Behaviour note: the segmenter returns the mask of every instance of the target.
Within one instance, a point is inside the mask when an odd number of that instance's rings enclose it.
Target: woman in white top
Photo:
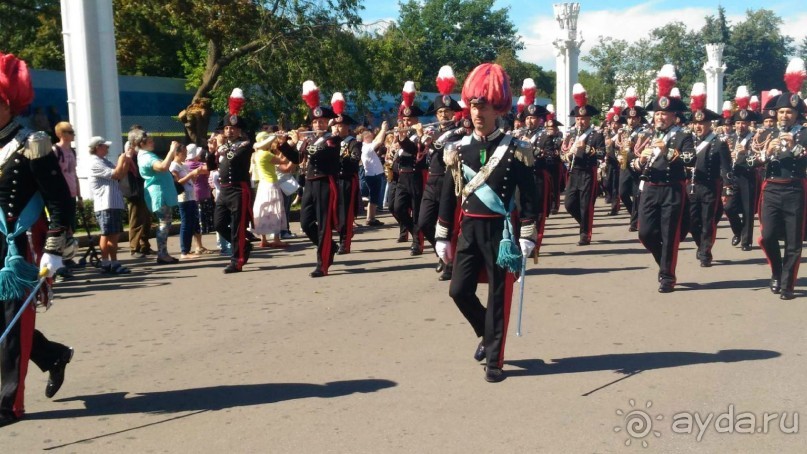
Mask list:
[[[280,239],[281,230],[286,227],[286,219],[283,194],[279,187],[276,166],[282,171],[288,171],[288,166],[292,164],[277,150],[275,140],[277,135],[262,131],[256,135],[253,158],[253,178],[257,177],[258,183],[253,209],[253,232],[261,236],[260,247],[284,248],[289,245]],[[272,236],[271,241],[267,242],[267,236]]]

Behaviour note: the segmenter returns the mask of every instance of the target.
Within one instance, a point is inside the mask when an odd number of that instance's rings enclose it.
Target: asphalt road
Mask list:
[[[515,337],[515,313],[511,320],[506,352],[506,380],[495,385],[484,382],[482,366],[471,358],[478,340],[447,295],[448,284],[437,280],[433,255],[410,257],[406,245],[395,243],[397,229],[385,215],[386,227],[358,232],[351,255],[338,256],[328,278],[310,279],[315,254],[307,241],[298,238],[288,250],[257,250],[243,273],[223,276],[224,257],[212,256],[171,266],[156,266],[150,261],[127,261],[134,273],[126,276],[104,276],[90,269],[58,287],[55,307],[38,318],[38,326],[49,337],[77,349],[62,390],[52,401],[44,397],[46,376],[32,365],[27,381],[27,419],[0,430],[2,453],[57,452],[411,453],[600,452],[806,452],[807,422],[794,419],[807,410],[807,363],[803,354],[807,309],[806,280],[800,279],[795,301],[781,301],[766,288],[770,272],[759,248],[747,253],[730,246],[727,221],[720,224],[713,268],[699,268],[691,240],[681,244],[676,292],[657,294],[656,264],[627,227],[627,216],[608,217],[599,199],[592,245],[578,248],[575,222],[565,213],[549,219],[540,263],[529,270],[526,287],[523,337]],[[213,235],[206,235],[205,245],[215,245]]]

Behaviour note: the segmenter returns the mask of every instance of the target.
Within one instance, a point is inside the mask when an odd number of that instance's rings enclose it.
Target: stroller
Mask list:
[[[82,203],[78,203],[78,209],[82,223],[87,235],[88,241],[88,248],[87,250],[77,264],[79,268],[85,268],[88,263],[97,268],[101,266],[101,260],[98,252],[95,246],[95,237],[93,237],[90,231],[88,221],[86,217],[85,209]]]

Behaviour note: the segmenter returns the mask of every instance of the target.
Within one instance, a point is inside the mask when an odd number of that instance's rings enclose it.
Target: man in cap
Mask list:
[[[38,255],[40,268],[47,268],[47,275],[51,278],[62,265],[62,260],[71,258],[76,246],[74,239],[69,237],[69,189],[64,178],[53,176],[61,174],[58,159],[53,152],[48,134],[42,131],[34,132],[22,126],[15,117],[27,108],[33,99],[33,90],[26,63],[13,55],[0,53],[0,256],[5,257],[2,269],[3,284],[0,288],[0,332],[5,331],[19,312],[23,311],[0,346],[0,427],[16,422],[24,416],[24,384],[30,359],[44,372],[50,372],[45,392],[47,398],[53,397],[63,384],[66,365],[72,359],[73,349],[49,340],[35,328],[35,305],[22,306],[38,279],[39,269],[35,264]],[[44,249],[34,251],[26,233],[29,229],[37,235],[47,230]],[[44,213],[46,207],[49,215],[46,225]]]
[[[338,222],[337,229],[339,233],[339,243],[337,254],[349,254],[353,233],[353,225],[359,198],[359,167],[361,159],[362,149],[361,143],[349,133],[351,126],[356,125],[356,121],[344,112],[344,97],[338,92],[333,94],[332,107],[335,117],[330,121],[333,136],[340,140],[340,155],[339,162],[340,166],[336,183],[339,194],[338,199]]]
[[[338,202],[338,192],[336,181],[340,168],[341,139],[328,131],[329,120],[337,117],[330,108],[318,105],[318,89],[312,87],[311,92],[315,89],[317,94],[316,101],[306,98],[306,89],[304,84],[304,98],[310,109],[308,116],[312,132],[301,140],[295,131],[291,133],[291,141],[279,146],[280,151],[293,162],[305,162],[306,173],[300,215],[301,228],[317,248],[317,266],[309,275],[313,278],[326,276],[339,246],[332,238],[332,231],[337,228],[338,218],[336,214]],[[299,142],[303,143],[300,146],[302,157],[298,156],[294,147]]]
[[[473,358],[486,361],[485,380],[496,383],[504,378],[502,370],[508,318],[515,272],[522,271],[522,258],[532,254],[535,245],[536,191],[533,173],[533,153],[528,143],[514,139],[497,128],[499,117],[510,110],[512,101],[508,75],[499,65],[487,63],[472,69],[465,82],[462,93],[463,102],[470,106],[474,132],[451,147],[444,157],[448,170],[442,191],[435,249],[446,264],[453,257],[454,265],[449,294],[472,327],[477,337],[482,337]],[[476,294],[480,271],[487,276],[488,286],[487,307],[483,306]],[[517,192],[520,196],[519,224],[512,225],[511,214]],[[459,195],[461,219],[458,226],[454,217]],[[520,254],[516,246],[515,231],[520,231]]]
[[[396,137],[400,149],[398,153],[398,168],[399,174],[396,187],[394,204],[395,216],[405,230],[411,234],[412,240],[410,252],[413,256],[422,254],[423,239],[418,229],[418,219],[424,184],[424,172],[428,167],[428,147],[421,139],[424,133],[419,117],[425,114],[418,106],[406,102],[407,88],[411,82],[411,89],[414,90],[414,83],[409,81],[404,89],[404,102],[401,106],[399,112],[400,121]]]
[[[659,73],[657,80],[658,88],[658,97],[645,108],[653,113],[654,135],[642,152],[640,157],[634,160],[633,165],[635,170],[640,173],[639,239],[648,251],[650,251],[659,267],[658,277],[660,294],[673,292],[676,281],[675,271],[679,244],[682,238],[682,221],[684,217],[686,190],[686,176],[685,167],[681,155],[695,153],[692,134],[685,133],[677,124],[678,117],[688,110],[679,98],[670,97],[670,91],[676,81],[675,70],[672,65],[665,65]]]
[[[741,245],[742,251],[750,251],[754,226],[754,219],[757,196],[757,178],[755,154],[752,149],[753,135],[749,124],[760,120],[756,112],[748,108],[749,97],[746,86],[740,86],[735,99],[738,108],[733,114],[734,130],[727,140],[731,154],[732,170],[732,178],[727,182],[726,191],[726,199],[724,206],[733,234],[731,242],[733,246]]]
[[[763,133],[762,141],[766,144],[765,154],[761,157],[765,169],[760,206],[760,234],[759,243],[771,268],[770,290],[784,300],[793,299],[802,248],[804,221],[804,182],[807,165],[807,131],[797,122],[807,109],[798,93],[807,74],[802,59],[793,59],[787,67],[785,79],[788,90],[769,100],[765,108],[777,111],[777,128]],[[778,244],[784,238],[784,257]]]
[[[694,168],[689,194],[689,231],[697,246],[697,256],[701,267],[710,267],[712,263],[712,249],[716,234],[717,211],[722,191],[723,181],[728,180],[731,167],[731,159],[727,144],[712,129],[712,122],[721,118],[719,114],[706,108],[706,96],[705,85],[699,82],[695,84],[691,95],[690,118],[694,136],[695,153],[691,155],[687,153],[682,156],[685,165]]]
[[[636,105],[637,98],[634,87],[629,87],[624,98],[627,106],[621,113],[625,123],[624,132],[619,138],[617,158],[620,170],[619,175],[619,196],[622,203],[630,215],[630,222],[629,231],[634,232],[638,230],[639,186],[639,174],[633,166],[633,162],[638,156],[636,152],[637,143],[648,135],[643,125],[647,113],[643,107]]]
[[[523,124],[524,131],[521,138],[532,146],[534,158],[533,172],[536,185],[536,232],[537,230],[535,253],[539,253],[543,238],[546,220],[549,215],[550,208],[551,176],[549,169],[553,162],[553,157],[545,153],[552,148],[551,132],[547,132],[542,126],[545,120],[545,116],[549,113],[545,107],[533,104],[534,98],[527,97],[527,103],[517,117]]]
[[[424,238],[433,246],[435,245],[435,230],[439,213],[439,204],[446,172],[446,168],[443,156],[445,144],[456,141],[466,134],[466,129],[458,127],[454,119],[455,113],[462,111],[458,102],[450,96],[456,82],[451,67],[445,66],[440,69],[436,83],[441,94],[436,95],[427,115],[435,115],[439,123],[436,129],[429,128],[425,131],[424,140],[429,150],[429,163],[428,174],[420,206],[418,221],[418,231],[423,233]],[[452,270],[452,263],[443,263],[442,259],[438,259],[437,272],[440,272],[439,281],[451,280]]]
[[[575,128],[569,132],[565,142],[564,152],[569,163],[569,174],[564,205],[567,211],[577,222],[579,226],[579,237],[578,246],[590,245],[593,229],[594,206],[597,193],[597,180],[598,158],[603,158],[605,154],[605,141],[602,133],[596,130],[592,124],[591,117],[600,113],[597,108],[587,103],[587,93],[581,84],[574,84],[573,95],[576,105],[569,116],[575,118]]]
[[[219,176],[221,189],[216,201],[214,216],[214,227],[221,237],[230,241],[232,251],[230,262],[222,271],[226,274],[240,272],[249,259],[252,246],[247,237],[247,225],[251,218],[251,191],[250,166],[254,149],[246,138],[244,132],[244,119],[239,114],[244,102],[243,92],[236,87],[230,97],[229,112],[223,119],[223,135],[217,135],[217,152],[220,156],[219,167]]]

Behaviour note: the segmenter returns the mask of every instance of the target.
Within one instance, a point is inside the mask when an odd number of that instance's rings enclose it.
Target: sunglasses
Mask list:
[[[71,135],[75,135],[75,132],[72,130],[68,130],[64,131],[64,133],[71,134]]]

